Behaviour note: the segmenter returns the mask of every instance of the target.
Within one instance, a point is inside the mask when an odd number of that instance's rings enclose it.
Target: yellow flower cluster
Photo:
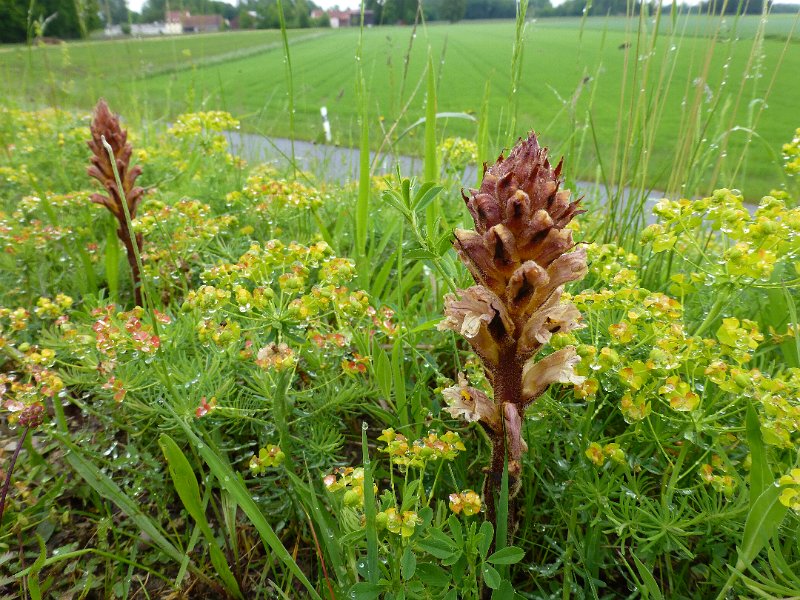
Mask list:
[[[800,468],[796,468],[791,470],[789,474],[783,476],[778,480],[779,485],[784,486],[779,499],[782,504],[795,511],[800,513]]]
[[[718,252],[721,260],[703,260],[701,264],[705,274],[719,281],[728,281],[734,284],[766,284],[779,264],[795,265],[796,274],[800,275],[800,261],[796,261],[800,253],[800,208],[787,208],[786,201],[778,194],[764,197],[752,216],[744,206],[742,194],[736,190],[719,189],[709,197],[698,200],[661,200],[653,210],[662,220],[646,228],[641,235],[642,243],[651,243],[654,252],[658,253],[673,249],[682,256],[690,258],[696,255],[707,258],[710,251]],[[719,234],[719,238],[708,241],[708,249],[697,242],[705,236],[706,227]],[[680,236],[681,244],[675,245]]]
[[[371,309],[369,296],[363,291],[351,290],[343,285],[355,276],[354,262],[349,259],[333,256],[330,247],[322,241],[306,246],[295,243],[285,244],[278,240],[271,240],[262,245],[253,244],[235,263],[222,263],[204,271],[200,277],[208,283],[188,292],[181,310],[187,311],[198,310],[201,318],[198,328],[206,341],[214,341],[212,331],[225,332],[219,341],[226,344],[238,341],[241,328],[237,323],[242,319],[263,319],[267,330],[283,332],[290,328],[319,346],[335,331],[343,336],[335,346],[342,351],[339,360],[346,358],[356,371],[362,372],[366,367],[347,352],[351,329],[369,327],[370,320],[379,331],[387,335],[398,328],[393,322],[394,313]],[[265,364],[289,366],[286,360],[277,359],[263,347],[258,360]],[[247,327],[252,330],[252,323],[248,321]]]
[[[453,493],[448,496],[449,504],[449,508],[456,514],[462,513],[466,516],[473,516],[479,513],[481,508],[481,500],[479,495],[472,490],[468,489],[458,493]]]
[[[736,480],[728,473],[728,469],[720,457],[714,454],[710,464],[706,463],[701,466],[698,472],[700,478],[705,484],[710,486],[717,491],[723,493],[728,497],[732,497],[736,484]]]
[[[327,475],[322,479],[329,492],[334,493],[344,489],[345,491],[343,498],[344,505],[348,507],[363,507],[364,497],[364,469],[360,467],[355,468],[351,467],[337,468],[332,474]],[[376,494],[378,490],[377,485],[373,484],[373,489]]]
[[[415,511],[404,511],[400,514],[395,507],[390,507],[385,510],[381,511],[376,514],[376,525],[379,530],[385,529],[394,534],[399,535],[404,538],[410,537],[414,532],[416,526],[422,523],[422,520]]]
[[[262,475],[271,467],[276,467],[282,464],[285,459],[285,454],[278,445],[268,444],[265,448],[261,448],[257,455],[253,455],[250,461],[249,466],[252,474],[257,475]]]
[[[784,144],[782,148],[782,152],[785,163],[785,170],[788,175],[796,175],[800,174],[800,128],[796,128],[794,137],[791,142]]]
[[[380,449],[389,455],[391,460],[395,465],[424,469],[429,462],[440,460],[454,460],[460,451],[464,451],[465,447],[458,433],[453,431],[448,431],[441,435],[435,432],[429,432],[427,436],[410,443],[404,435],[395,432],[394,428],[384,429],[378,440],[385,442],[386,446]]]
[[[285,343],[276,344],[272,342],[258,351],[255,362],[260,367],[264,369],[273,369],[278,372],[293,368],[297,360],[296,356],[290,347]]]
[[[625,460],[625,454],[618,443],[609,443],[603,446],[596,442],[592,442],[585,452],[586,457],[594,464],[598,467],[603,466],[608,458],[615,463],[620,464],[624,464]]]
[[[727,190],[702,201],[660,202],[657,210],[667,224],[663,230],[676,235],[676,249],[684,242],[683,227],[711,225],[719,233],[705,237],[704,258],[682,264],[686,270],[672,273],[667,283],[670,293],[682,299],[645,289],[637,279],[635,258],[612,245],[587,244],[590,286],[571,298],[590,324],[591,343],[582,343],[584,333],[553,336],[554,347],[575,344],[582,359],[576,370],[587,379],[574,387],[575,398],[595,403],[597,396],[617,407],[625,421],[632,426],[625,434],[638,437],[658,436],[662,444],[672,434],[676,445],[690,443],[699,427],[712,429],[728,455],[724,463],[717,457],[699,466],[698,477],[719,493],[731,495],[739,478],[732,470],[742,461],[741,413],[733,410],[740,398],[751,398],[757,408],[764,443],[794,452],[800,442],[800,369],[778,368],[769,374],[749,365],[757,351],[775,351],[778,344],[796,339],[797,326],[789,322],[783,334],[774,331],[768,340],[755,320],[725,315],[725,290],[761,283],[764,277],[791,276],[800,232],[797,209],[787,209],[781,200],[765,199],[752,217],[741,205],[741,197]],[[746,280],[731,262],[729,250],[742,241],[758,255],[757,248],[780,256],[774,266],[782,265],[780,273],[756,265]],[[721,309],[701,325],[684,315],[697,313],[696,300],[709,289],[713,290],[712,302],[722,298]],[[598,467],[614,456],[621,460],[624,454],[617,446],[592,443],[584,453]],[[649,419],[652,425],[658,424],[658,435],[638,423]],[[687,253],[692,249],[688,244],[678,249]],[[686,331],[692,324],[699,335]],[[703,206],[709,210],[695,214]]]
[[[72,298],[64,294],[59,293],[53,300],[45,297],[41,297],[37,300],[37,304],[34,310],[35,314],[41,319],[48,318],[55,319],[59,317],[72,306],[73,302]]]
[[[457,173],[461,172],[470,165],[474,165],[477,161],[477,146],[475,142],[464,138],[456,137],[452,138],[447,138],[437,147],[441,162],[446,170],[450,172]]]
[[[316,189],[297,180],[288,181],[284,179],[276,178],[274,171],[268,166],[258,166],[248,177],[241,191],[230,192],[226,197],[227,202],[234,205],[245,203],[247,207],[263,213],[269,213],[286,208],[303,210],[320,207],[328,197]]]

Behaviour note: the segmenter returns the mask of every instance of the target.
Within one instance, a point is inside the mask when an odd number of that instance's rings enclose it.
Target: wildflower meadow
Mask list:
[[[147,47],[145,40],[80,42],[47,48],[34,42],[0,49],[4,74],[26,73],[18,90],[0,101],[0,598],[305,598],[332,600],[623,598],[800,598],[800,118],[779,84],[799,52],[792,30],[769,35],[769,5],[757,19],[708,12],[703,29],[673,6],[644,7],[620,18],[586,17],[543,24],[544,35],[609,36],[610,58],[587,57],[570,98],[556,80],[547,122],[536,121],[524,65],[536,54],[538,25],[518,2],[516,21],[428,26],[418,11],[416,24],[389,29],[409,46],[402,82],[393,66],[375,75],[377,27],[349,31],[269,32],[265,48],[244,49],[256,32],[228,32],[190,39],[180,62],[205,48],[214,65],[264,62],[281,72],[280,97],[261,120],[247,86],[229,82],[205,94],[211,71],[198,62],[172,71],[175,97],[149,100],[170,70],[166,54],[152,50],[153,73],[136,73],[121,49]],[[308,138],[319,104],[292,53],[351,40],[346,61],[350,113],[333,119],[340,143],[357,149],[357,165],[306,163],[294,144]],[[493,66],[510,92],[501,94],[463,65],[470,55],[458,45],[485,24],[509,51]],[[125,72],[109,69],[106,91],[93,62],[81,91],[63,77],[81,77],[71,66],[105,45]],[[270,159],[246,156],[237,140],[260,135],[266,148],[278,144],[267,135],[289,137],[290,150]],[[469,106],[451,106],[449,60],[475,90]],[[48,79],[38,100],[29,96],[30,73]],[[729,56],[724,71],[695,83],[721,55]],[[270,120],[282,122],[273,132],[258,129]],[[379,60],[397,59],[394,45]]]

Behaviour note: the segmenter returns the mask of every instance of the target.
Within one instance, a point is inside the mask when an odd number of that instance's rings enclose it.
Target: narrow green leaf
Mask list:
[[[419,212],[426,208],[442,191],[443,187],[435,184],[432,180],[422,185],[415,196],[413,203],[415,212]]]
[[[757,555],[774,534],[789,509],[778,501],[782,489],[776,485],[770,485],[757,499],[750,510],[746,519],[742,543],[739,549],[736,570],[741,572],[748,568]]]
[[[525,551],[520,548],[513,546],[507,547],[497,551],[487,558],[487,562],[498,565],[508,565],[515,564],[521,560],[525,556]]]
[[[36,539],[38,543],[40,551],[38,556],[31,567],[27,579],[28,588],[31,600],[42,600],[41,586],[39,580],[39,573],[44,566],[47,558],[47,550],[45,542],[39,534],[36,534]]]
[[[364,471],[364,508],[367,551],[367,557],[368,579],[370,583],[378,583],[379,576],[378,567],[378,544],[377,529],[375,520],[377,510],[374,496],[372,467],[367,440],[366,427],[362,427],[362,451]]]
[[[437,255],[429,250],[421,248],[417,248],[409,251],[405,253],[404,258],[410,261],[413,260],[430,260],[438,258]]]
[[[379,298],[383,297],[384,291],[385,288],[392,270],[396,264],[398,255],[400,248],[394,252],[378,271],[371,283],[370,289],[372,297]]]
[[[487,79],[485,84],[483,97],[478,122],[478,129],[476,139],[477,143],[478,157],[477,180],[476,187],[479,187],[483,178],[483,171],[482,167],[485,163],[490,162],[488,136],[490,112],[489,106],[490,90],[490,79]]]
[[[428,59],[427,80],[426,119],[424,129],[424,163],[423,168],[424,178],[426,182],[438,181],[440,175],[438,161],[436,143],[436,110],[437,100],[436,77],[432,52],[429,51]],[[429,204],[434,197],[430,197],[426,202],[426,226],[428,237],[433,238],[435,233],[434,224],[437,213],[436,205]],[[419,204],[414,210],[421,210]]]
[[[508,463],[508,456],[506,455],[504,459],[504,466],[501,481],[501,486],[499,498],[496,505],[496,522],[495,551],[501,551],[506,547],[508,542],[508,522],[509,500]],[[508,575],[506,566],[500,566],[500,573],[502,578],[506,578]]]
[[[761,435],[760,422],[756,411],[752,403],[748,403],[746,418],[746,436],[751,455],[750,484],[750,506],[751,510],[757,500],[766,488],[772,483],[773,479],[766,456],[765,446]]]
[[[65,437],[60,435],[60,441],[69,451],[65,453],[65,458],[70,465],[101,497],[109,499],[117,505],[153,542],[157,546],[170,558],[180,565],[183,559],[183,555],[162,533],[149,517],[139,509],[139,505],[128,496],[107,476],[81,454],[81,450]]]
[[[654,577],[649,569],[634,555],[632,555],[635,564],[643,581],[644,586],[643,595],[645,598],[649,598],[653,600],[663,600],[663,596],[659,587]]]
[[[411,220],[411,214],[402,195],[393,190],[385,190],[381,196],[382,200],[400,212],[406,219]]]
[[[417,541],[417,548],[439,559],[446,559],[452,556],[455,552],[452,547],[439,541],[430,539],[426,539]]]
[[[452,248],[454,236],[452,232],[449,231],[442,235],[436,244],[435,249],[435,253],[439,258],[448,252]]]
[[[362,61],[358,61],[357,92],[361,132],[359,148],[359,180],[356,210],[356,252],[359,259],[365,256],[368,225],[370,190],[369,139],[369,121],[368,98],[362,68]]]
[[[331,519],[331,515],[320,506],[319,497],[310,472],[306,469],[308,485],[307,489],[300,485],[301,481],[291,472],[290,477],[298,489],[309,491],[300,499],[308,506],[310,514],[320,531],[320,538],[338,578],[346,571],[342,554],[343,548],[338,539],[340,535],[336,522]]]
[[[438,529],[432,529],[429,534],[431,538],[442,544],[447,546],[454,550],[459,548],[460,544],[455,540],[442,531]]]
[[[457,516],[453,514],[448,519],[448,524],[453,535],[453,539],[457,542],[460,547],[463,547],[464,543],[463,529],[461,524]]]
[[[195,521],[206,539],[209,549],[212,564],[226,589],[237,598],[243,598],[238,584],[229,567],[224,555],[218,545],[207,519],[201,500],[200,491],[194,471],[184,454],[174,441],[166,434],[162,434],[159,439],[159,444],[167,462],[170,476],[181,501],[189,514]]]

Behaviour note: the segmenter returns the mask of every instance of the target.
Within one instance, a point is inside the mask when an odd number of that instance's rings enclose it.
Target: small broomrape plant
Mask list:
[[[480,358],[494,392],[492,400],[483,392],[470,386],[460,373],[459,384],[443,391],[451,415],[482,424],[492,442],[493,452],[483,489],[489,521],[496,521],[495,496],[499,491],[506,462],[509,476],[509,499],[519,491],[520,459],[526,447],[521,430],[525,409],[545,392],[553,382],[580,384],[585,379],[575,374],[574,367],[580,360],[574,347],[565,347],[537,361],[536,356],[555,332],[567,332],[580,327],[581,315],[573,304],[560,301],[565,283],[583,278],[587,271],[585,248],[575,246],[568,224],[579,213],[579,201],[570,202],[570,191],[559,189],[562,163],[552,169],[547,158],[547,149],[539,147],[535,134],[531,133],[526,141],[521,140],[505,160],[502,155],[486,172],[479,190],[472,190],[464,199],[475,223],[475,230],[455,229],[454,248],[474,278],[476,285],[445,297],[445,317],[438,329],[450,329],[463,335]],[[508,514],[511,525],[515,520],[512,502]]]
[[[112,115],[105,100],[100,99],[95,108],[91,128],[92,139],[87,143],[92,152],[91,165],[87,170],[88,175],[98,180],[107,191],[109,195],[92,194],[90,198],[92,202],[105,206],[113,215],[118,223],[117,236],[124,245],[132,275],[135,304],[142,307],[141,275],[136,255],[141,254],[142,244],[142,233],[134,234],[129,225],[135,217],[138,206],[144,193],[144,189],[135,185],[135,181],[142,172],[139,166],[131,167],[132,146],[127,141],[127,132],[120,127],[118,116]],[[116,164],[117,173],[123,189],[119,189],[116,174],[104,141],[111,147]]]

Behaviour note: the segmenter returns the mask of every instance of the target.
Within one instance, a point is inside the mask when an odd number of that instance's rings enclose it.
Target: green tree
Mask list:
[[[467,3],[466,0],[442,0],[439,12],[439,17],[452,23],[457,22],[464,18],[466,11],[466,7]]]
[[[0,43],[15,43],[24,42],[27,38],[27,8],[23,3],[18,0],[0,0]]]

